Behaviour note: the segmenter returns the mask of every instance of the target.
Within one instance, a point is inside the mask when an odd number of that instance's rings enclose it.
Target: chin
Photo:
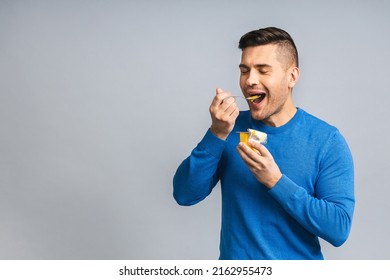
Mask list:
[[[252,119],[260,121],[263,121],[264,119],[264,117],[260,112],[251,110],[251,115]]]

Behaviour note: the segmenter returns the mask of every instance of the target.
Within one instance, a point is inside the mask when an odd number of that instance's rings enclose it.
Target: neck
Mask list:
[[[279,127],[284,125],[290,121],[294,116],[296,114],[297,110],[296,106],[291,102],[291,103],[286,104],[278,111],[273,114],[267,118],[261,121],[265,124],[265,125],[273,127]]]

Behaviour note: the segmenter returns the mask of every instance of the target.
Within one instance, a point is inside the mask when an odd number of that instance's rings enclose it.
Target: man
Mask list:
[[[242,51],[240,70],[240,86],[244,97],[257,96],[252,102],[248,102],[250,110],[239,112],[233,96],[218,87],[210,108],[212,122],[210,128],[188,158],[181,163],[174,177],[174,197],[180,205],[192,205],[201,201],[209,195],[217,182],[221,181],[222,203],[222,221],[220,237],[220,259],[323,259],[319,239],[323,239],[335,246],[341,246],[346,240],[350,231],[354,207],[354,174],[352,157],[346,141],[336,128],[296,107],[293,102],[292,91],[299,78],[298,55],[294,41],[286,31],[272,27],[251,31],[240,38],[239,47]],[[264,132],[268,135],[267,143],[263,145],[256,142],[249,142],[249,146],[239,141],[239,132],[249,128]]]

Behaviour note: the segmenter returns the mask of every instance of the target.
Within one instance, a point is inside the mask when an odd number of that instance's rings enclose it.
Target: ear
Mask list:
[[[294,66],[289,69],[289,87],[292,88],[296,85],[298,81],[300,76],[300,72],[299,68]]]

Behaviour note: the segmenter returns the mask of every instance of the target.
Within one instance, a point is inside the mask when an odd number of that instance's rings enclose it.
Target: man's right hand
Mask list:
[[[239,114],[239,110],[236,104],[235,99],[229,92],[225,92],[220,88],[216,88],[216,94],[209,109],[212,120],[212,124],[210,128],[212,133],[216,136],[223,140],[225,140],[233,129],[235,121]]]

